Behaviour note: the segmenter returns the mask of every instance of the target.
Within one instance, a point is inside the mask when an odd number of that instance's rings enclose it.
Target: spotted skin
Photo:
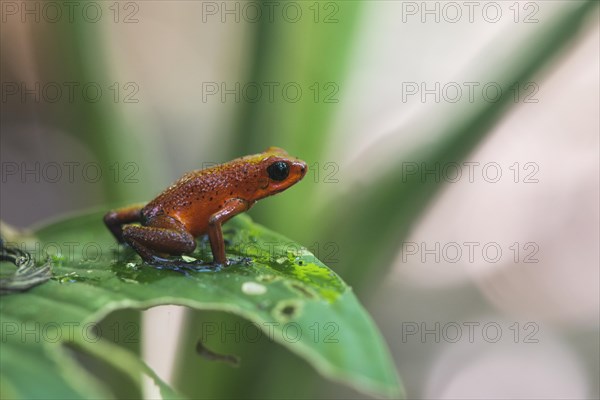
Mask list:
[[[195,237],[208,233],[214,265],[227,265],[221,225],[236,215],[249,209],[259,200],[285,190],[301,180],[307,172],[306,162],[290,156],[281,148],[270,147],[263,153],[242,157],[214,167],[187,173],[154,199],[145,205],[132,206],[108,212],[104,218],[104,222],[119,242],[129,244],[142,258],[146,263],[153,265],[164,265],[172,262],[165,258],[193,252],[196,246]],[[141,225],[127,225],[138,221]]]

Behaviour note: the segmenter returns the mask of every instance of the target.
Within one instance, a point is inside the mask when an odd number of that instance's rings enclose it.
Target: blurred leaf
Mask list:
[[[74,347],[94,356],[119,370],[122,374],[131,379],[138,387],[142,387],[142,373],[150,377],[159,388],[161,395],[163,399],[179,399],[183,397],[177,393],[168,385],[134,353],[125,349],[106,340],[91,341],[81,335],[77,335],[73,343]]]
[[[43,130],[52,129],[69,134],[85,147],[95,157],[90,160],[99,164],[101,178],[97,181],[103,186],[106,202],[112,203],[138,201],[142,196],[151,194],[146,186],[134,183],[153,181],[164,174],[164,168],[155,168],[156,160],[160,158],[159,143],[149,140],[139,140],[143,137],[140,131],[148,128],[144,121],[134,121],[135,116],[144,106],[145,93],[134,75],[126,82],[116,81],[105,31],[112,27],[102,23],[92,23],[76,17],[71,23],[38,24],[32,28],[34,51],[43,62],[36,70],[42,82],[64,82],[75,94],[66,107],[63,102],[47,102],[42,106],[35,109],[35,113],[42,113]],[[65,154],[73,162],[87,162],[75,154]],[[125,102],[126,95],[132,95]]]
[[[108,390],[100,386],[93,377],[80,368],[74,360],[68,356],[60,344],[56,343],[40,343],[40,326],[36,325],[36,321],[25,321],[1,311],[0,322],[2,326],[2,342],[0,356],[0,394],[2,399],[69,399],[82,398],[86,399],[113,398]],[[54,336],[57,333],[47,328],[46,333]],[[2,297],[0,301],[3,311],[6,298]]]
[[[238,126],[234,134],[238,149],[235,154],[246,154],[261,151],[272,145],[285,148],[290,154],[307,161],[310,170],[305,182],[294,189],[297,196],[285,202],[270,199],[264,200],[265,204],[252,210],[251,215],[276,230],[292,229],[293,237],[310,237],[316,214],[310,212],[315,190],[319,188],[318,184],[312,183],[315,171],[324,168],[323,154],[328,142],[329,126],[339,107],[345,88],[345,79],[349,56],[355,37],[363,1],[329,1],[325,2],[302,2],[291,8],[290,16],[296,7],[303,14],[295,22],[279,16],[272,21],[268,18],[262,18],[257,26],[252,65],[247,81],[258,83],[263,89],[261,100],[256,102],[242,101]],[[273,101],[269,100],[266,82],[274,87]],[[309,211],[299,213],[300,208]],[[265,4],[262,9],[268,9],[269,5]]]
[[[324,376],[344,383],[361,391],[382,396],[400,396],[402,390],[392,362],[380,334],[350,289],[342,280],[305,249],[280,236],[252,223],[249,217],[240,215],[226,225],[225,237],[230,243],[228,258],[241,261],[224,269],[190,273],[186,275],[170,270],[162,270],[135,263],[140,259],[130,248],[122,252],[102,222],[102,213],[93,213],[61,221],[38,230],[39,248],[61,248],[63,253],[54,255],[55,265],[52,280],[25,293],[2,297],[0,309],[3,327],[3,341],[0,363],[3,379],[24,398],[40,396],[37,385],[27,384],[10,370],[17,357],[31,354],[28,364],[49,365],[45,351],[57,351],[60,341],[74,341],[76,345],[96,355],[111,354],[103,359],[123,368],[133,367],[132,373],[146,369],[142,363],[134,360],[127,350],[117,351],[107,341],[95,348],[98,337],[90,338],[89,327],[112,311],[125,308],[141,309],[164,304],[184,305],[199,310],[221,310],[244,317],[271,335],[272,339],[306,360]],[[50,386],[66,391],[67,371],[59,365],[52,367],[46,376]],[[317,325],[333,324],[337,327],[336,341],[315,340],[309,333]],[[211,258],[208,242],[203,240],[193,258],[207,260]],[[65,338],[47,334],[49,329],[63,334],[72,325],[76,335]],[[24,334],[28,323],[33,324],[33,336]],[[303,334],[290,338],[290,326]],[[202,372],[198,371],[197,379],[202,381]]]
[[[422,215],[426,208],[442,186],[442,182],[429,174],[424,177],[420,174],[406,175],[401,164],[407,160],[399,157],[388,171],[378,178],[374,177],[366,185],[354,185],[348,193],[344,193],[343,201],[335,200],[322,217],[324,221],[323,225],[329,228],[322,232],[321,239],[339,238],[340,252],[340,271],[350,283],[360,290],[368,284],[372,284],[382,277],[414,224]],[[448,130],[434,143],[427,143],[413,154],[410,160],[418,160],[429,167],[461,162],[486,136],[500,119],[515,105],[512,92],[504,90],[497,102],[476,103],[463,113],[457,113],[456,118],[447,122]],[[592,0],[573,6],[569,4],[566,11],[559,13],[554,23],[547,23],[509,57],[504,70],[497,71],[489,81],[508,83],[527,82],[561,51],[578,33],[587,16],[600,3]],[[374,146],[389,147],[387,136]]]

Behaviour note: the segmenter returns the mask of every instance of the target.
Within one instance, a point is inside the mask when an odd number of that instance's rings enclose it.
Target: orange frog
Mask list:
[[[214,167],[189,172],[145,206],[132,206],[108,212],[104,217],[104,222],[119,242],[129,244],[142,258],[145,262],[159,266],[174,264],[166,256],[193,252],[196,247],[195,237],[208,233],[214,264],[227,265],[221,225],[234,216],[247,210],[259,200],[283,191],[301,180],[307,172],[307,166],[304,161],[291,157],[282,148],[270,147],[263,153],[242,157]],[[142,225],[125,225],[133,222],[138,222]]]

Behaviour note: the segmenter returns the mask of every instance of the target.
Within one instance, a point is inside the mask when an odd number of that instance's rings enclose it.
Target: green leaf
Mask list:
[[[228,243],[228,258],[238,262],[222,270],[207,270],[186,275],[170,270],[161,270],[143,265],[132,250],[119,248],[102,222],[102,213],[93,213],[68,219],[37,230],[39,255],[50,250],[54,261],[52,280],[23,293],[1,297],[0,316],[3,325],[0,369],[3,381],[21,398],[52,396],[61,397],[69,391],[96,398],[101,389],[92,393],[83,391],[75,383],[92,377],[81,369],[75,373],[68,366],[74,362],[56,362],[51,353],[64,355],[60,342],[74,342],[77,347],[95,355],[111,354],[105,361],[116,358],[115,365],[125,365],[147,374],[141,362],[132,362],[133,355],[125,351],[101,350],[98,346],[110,346],[104,341],[100,342],[101,334],[93,335],[89,325],[101,320],[112,311],[126,308],[141,309],[167,304],[183,305],[199,310],[225,311],[243,317],[269,333],[271,338],[304,359],[324,376],[347,384],[362,392],[382,396],[401,396],[402,388],[387,349],[377,329],[349,287],[336,275],[304,248],[254,223],[245,215],[238,216],[224,226],[224,236]],[[334,324],[336,333],[330,340],[316,339],[310,329],[316,325]],[[210,260],[210,247],[207,241],[200,241],[194,259]],[[28,380],[13,370],[16,365],[49,366],[40,370],[29,371]],[[37,387],[38,374],[44,374],[45,388]]]

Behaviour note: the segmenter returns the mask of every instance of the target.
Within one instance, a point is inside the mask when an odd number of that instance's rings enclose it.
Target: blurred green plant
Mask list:
[[[435,177],[418,174],[403,176],[402,164],[405,159],[399,158],[381,176],[371,179],[367,185],[351,189],[345,196],[345,201],[336,203],[327,209],[326,214],[318,216],[327,222],[323,225],[330,228],[344,225],[343,231],[326,229],[321,233],[328,237],[335,236],[339,240],[343,255],[341,262],[343,275],[351,285],[360,288],[376,283],[384,274],[411,229],[443,185]],[[480,73],[482,82],[498,82],[506,86],[531,81],[568,45],[572,43],[592,11],[600,4],[596,1],[587,1],[568,7],[562,12],[555,13],[553,23],[544,24],[510,55],[510,62],[501,64],[501,58],[495,64],[503,67]],[[475,102],[447,122],[445,130],[434,143],[427,143],[414,150],[411,159],[419,161],[429,166],[462,162],[516,103],[511,91],[503,91],[495,102]],[[376,232],[380,240],[369,240],[369,232]]]

